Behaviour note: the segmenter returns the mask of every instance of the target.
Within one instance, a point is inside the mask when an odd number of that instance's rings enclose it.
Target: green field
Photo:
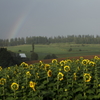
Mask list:
[[[54,44],[44,45],[38,44],[37,46],[37,44],[33,47],[35,47],[34,51],[38,54],[39,58],[39,60],[45,59],[43,58],[48,54],[54,54],[59,58],[66,57],[64,58],[76,56],[92,55],[96,55],[100,54],[100,44],[83,44],[85,45],[80,44],[68,43],[70,44],[66,43],[52,43]],[[17,46],[11,46],[7,47],[7,49],[14,52],[19,52],[17,51],[21,50],[21,52],[26,54],[29,59],[30,57],[31,52],[29,51],[32,51],[32,46],[30,45],[19,45]],[[72,51],[69,51],[70,48],[72,48]]]

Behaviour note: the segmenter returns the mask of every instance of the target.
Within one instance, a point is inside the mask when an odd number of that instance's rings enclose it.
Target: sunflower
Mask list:
[[[100,58],[97,56],[93,56],[95,57],[93,58],[98,60]]]
[[[48,70],[50,66],[49,64],[45,64],[44,68],[46,69],[44,70]]]
[[[60,65],[63,66],[64,66],[65,61],[63,59],[61,62],[60,60]]]
[[[8,67],[8,70],[10,70],[10,67]]]
[[[76,76],[77,77],[75,72],[74,75],[74,80],[76,80]]]
[[[77,70],[80,70],[80,67],[78,65]]]
[[[52,71],[50,70],[49,69],[47,73],[48,77],[51,77],[52,75]]]
[[[0,80],[0,84],[3,85],[6,83],[6,79],[5,78],[1,78]]]
[[[36,77],[39,78],[40,78],[39,75],[39,73],[36,73]]]
[[[18,84],[14,82],[11,84],[11,89],[14,90],[14,91],[19,89],[19,84]]]
[[[84,73],[84,81],[86,82],[90,82],[91,78],[92,78],[89,73]]]
[[[88,59],[84,59],[83,61],[82,59],[82,64],[85,65],[86,65],[90,62],[89,61]]]
[[[31,77],[31,74],[28,70],[26,73],[26,77],[29,78]]]
[[[0,65],[0,70],[1,72],[2,68]]]
[[[70,67],[68,66],[64,66],[64,71],[66,72],[70,71]]]
[[[95,66],[95,62],[91,61],[89,63],[90,66]]]
[[[62,69],[60,68],[57,70],[62,71]]]
[[[21,66],[27,68],[28,66],[28,64],[24,62],[23,63],[22,61]]]
[[[63,81],[63,78],[64,74],[60,72],[59,72],[57,76],[57,79],[61,81],[62,79]]]
[[[34,91],[36,91],[35,87],[36,83],[32,81],[31,82],[30,80],[29,85]]]
[[[39,61],[39,65],[40,67],[44,66],[43,62],[41,61]]]
[[[29,70],[30,68],[32,70],[34,67],[34,65],[30,64],[29,66]]]
[[[69,59],[68,59],[64,61],[64,64],[71,63],[73,61]]]
[[[57,59],[53,59],[52,62],[53,63],[57,63],[58,62]]]

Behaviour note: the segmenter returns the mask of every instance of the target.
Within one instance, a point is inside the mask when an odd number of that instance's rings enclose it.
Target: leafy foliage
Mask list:
[[[3,100],[28,100],[45,100],[43,99],[50,100],[99,100],[100,96],[100,58],[96,56],[93,59],[89,60],[90,59],[85,59],[82,57],[79,58],[81,59],[73,60],[67,59],[59,62],[55,59],[53,59],[51,63],[47,64],[46,64],[41,61],[38,63],[37,63],[30,65],[24,62],[22,63],[18,66],[11,66],[13,67],[4,68],[0,67],[0,99]]]
[[[16,54],[10,51],[6,51],[8,50],[5,48],[0,48],[0,66],[4,67],[8,67],[16,64],[20,64],[21,62],[21,61],[20,57]],[[16,57],[16,55],[17,55],[17,56]]]

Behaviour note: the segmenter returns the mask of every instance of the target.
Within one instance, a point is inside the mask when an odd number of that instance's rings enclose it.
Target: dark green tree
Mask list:
[[[18,57],[20,56],[16,56],[16,54],[10,51],[6,51],[8,50],[5,48],[0,48],[0,66],[4,67],[3,68],[11,66],[16,64],[20,64],[21,62],[20,58]]]

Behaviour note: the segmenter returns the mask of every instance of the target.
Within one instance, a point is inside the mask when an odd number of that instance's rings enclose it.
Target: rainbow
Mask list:
[[[9,39],[14,38],[15,38],[18,33],[26,20],[26,19],[28,15],[21,14],[23,15],[19,16],[19,17],[15,22],[12,28],[11,29],[11,30],[8,37]]]
[[[31,4],[26,8],[30,8],[24,11],[26,12],[24,12],[18,17],[13,26],[13,28],[12,26],[8,36],[8,39],[15,38],[18,33],[19,33],[21,28],[25,22],[30,13],[31,13],[32,9],[32,4]]]

